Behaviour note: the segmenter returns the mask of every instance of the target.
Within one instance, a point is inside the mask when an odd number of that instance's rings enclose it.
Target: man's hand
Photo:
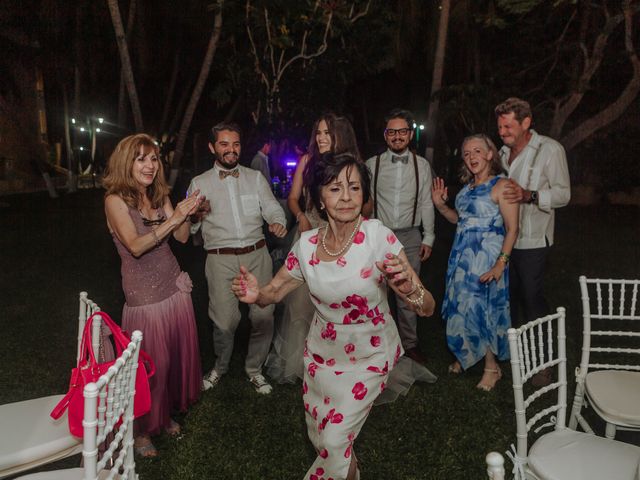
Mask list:
[[[420,252],[419,254],[421,262],[423,262],[427,260],[430,256],[432,252],[432,247],[425,244],[421,244],[420,248]]]
[[[505,186],[504,192],[503,194],[505,199],[510,203],[527,203],[530,201],[531,193],[527,190],[523,189],[516,181],[512,179],[508,179],[508,182]]]
[[[273,223],[275,224],[269,224],[268,231],[278,238],[282,238],[287,234],[287,230],[286,227],[278,223]]]

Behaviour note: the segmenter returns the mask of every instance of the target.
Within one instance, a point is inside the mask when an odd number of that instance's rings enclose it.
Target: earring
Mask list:
[[[320,209],[323,210],[325,209],[325,206],[321,201],[320,205]]]

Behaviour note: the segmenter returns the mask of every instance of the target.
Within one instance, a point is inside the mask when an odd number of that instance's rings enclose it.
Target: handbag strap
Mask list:
[[[86,355],[89,354],[91,366],[97,365],[91,342],[89,341],[92,322],[95,316],[99,315],[103,321],[110,329],[119,355],[121,355],[122,351],[127,347],[131,340],[112,319],[106,312],[100,311],[90,316],[86,323],[83,333],[81,351],[82,353],[81,360],[87,359]],[[147,375],[150,379],[155,373],[156,369],[155,364],[149,354],[140,349],[139,355],[139,359],[148,365]]]

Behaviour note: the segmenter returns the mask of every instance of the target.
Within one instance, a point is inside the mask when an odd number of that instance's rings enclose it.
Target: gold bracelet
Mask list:
[[[417,289],[419,290],[419,294],[417,298],[416,299],[412,299],[408,297],[407,296],[407,301],[417,307],[421,307],[423,303],[425,290],[423,286],[418,284]]]
[[[153,230],[152,228],[151,232],[154,238],[156,246],[157,247],[159,246],[161,242],[154,228]]]

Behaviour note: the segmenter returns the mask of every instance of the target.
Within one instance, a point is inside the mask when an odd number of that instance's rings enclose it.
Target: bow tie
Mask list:
[[[399,156],[397,155],[392,155],[392,163],[402,162],[403,164],[407,164],[408,162],[408,155]]]
[[[219,173],[219,177],[220,179],[224,179],[229,176],[234,176],[232,177],[238,178],[239,176],[239,172],[238,168],[233,170],[220,170]]]

